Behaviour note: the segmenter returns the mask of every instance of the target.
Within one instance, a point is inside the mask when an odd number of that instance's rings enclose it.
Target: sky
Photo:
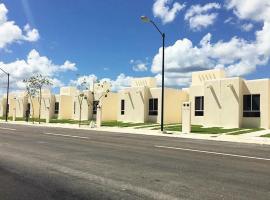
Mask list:
[[[36,74],[42,74],[52,79],[56,91],[58,87],[78,84],[85,78],[90,81],[95,80],[109,80],[112,84],[112,89],[116,91],[130,85],[131,78],[149,76],[157,78],[159,85],[161,81],[161,51],[162,39],[160,35],[150,23],[144,23],[140,20],[140,16],[145,15],[152,19],[166,35],[165,64],[165,83],[167,87],[181,88],[188,87],[191,81],[191,72],[219,68],[223,68],[228,76],[240,76],[247,79],[269,78],[270,74],[270,0],[212,0],[111,0],[46,0],[0,0],[0,67],[11,74],[11,91],[24,90],[24,85],[22,80]],[[0,73],[0,93],[5,92],[6,76]]]

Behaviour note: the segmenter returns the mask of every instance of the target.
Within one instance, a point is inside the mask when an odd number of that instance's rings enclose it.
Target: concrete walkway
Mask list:
[[[199,139],[203,140],[224,141],[230,142],[249,143],[259,144],[266,145],[270,145],[270,138],[263,137],[259,137],[261,136],[270,133],[270,130],[262,130],[250,133],[242,134],[238,135],[216,134],[206,134],[194,133],[186,134],[179,132],[174,132],[170,131],[167,133],[162,133],[158,130],[139,129],[131,128],[110,127],[92,128],[88,126],[83,125],[79,128],[77,124],[67,124],[49,123],[51,124],[44,123],[38,124],[38,122],[32,123],[33,122],[16,121],[12,121],[6,122],[2,120],[0,123],[20,124],[22,125],[50,127],[66,128],[73,129],[92,130],[106,132],[112,132],[132,134],[138,134],[156,136],[169,137],[180,138]]]

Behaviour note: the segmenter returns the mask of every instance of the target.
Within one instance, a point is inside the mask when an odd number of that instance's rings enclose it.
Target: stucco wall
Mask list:
[[[83,99],[81,103],[82,103],[81,108],[81,120],[88,120],[92,118],[92,112],[93,104],[92,106],[93,100],[93,96],[91,92],[89,91],[84,91],[84,94],[87,99]],[[75,113],[73,111],[73,119],[78,120],[79,120],[80,112],[80,103],[78,97],[77,95],[74,99],[73,105],[75,101],[76,106]]]
[[[260,117],[242,117],[242,127],[255,127],[270,128],[269,117],[270,119],[270,114],[269,110],[270,102],[269,94],[270,88],[270,83],[269,79],[263,79],[259,80],[245,81],[243,85],[243,94],[260,94]],[[241,107],[243,107],[242,104]],[[243,98],[242,101],[243,103]]]
[[[107,97],[103,99],[102,104],[102,121],[113,121],[117,120],[117,111],[119,110],[118,107],[118,94],[116,93],[109,92],[107,95]]]
[[[60,94],[59,105],[59,111],[58,118],[61,119],[72,119],[74,114],[73,104],[74,102],[74,98],[73,96],[61,95]]]
[[[189,88],[189,99],[191,103],[191,123],[195,125],[203,125],[204,123],[204,116],[195,116],[195,97],[198,96],[204,96],[204,85],[194,85]]]
[[[117,109],[117,116],[118,121],[129,122],[143,123],[145,121],[146,115],[146,102],[148,102],[148,88],[146,87],[130,87],[132,88],[127,88],[123,90],[118,93],[118,103],[116,104],[118,108]],[[121,115],[121,100],[125,100],[125,111],[124,115]]]

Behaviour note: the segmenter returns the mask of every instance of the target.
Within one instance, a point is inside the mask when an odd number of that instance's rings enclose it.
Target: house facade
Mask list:
[[[239,77],[226,78],[225,73],[221,68],[216,70],[211,70],[193,73],[192,78],[192,83],[189,89],[190,100],[191,104],[191,123],[201,125],[208,127],[243,128],[270,128],[270,83],[269,79],[245,80]]]
[[[246,80],[239,77],[226,77],[224,71],[220,69],[192,73],[192,82],[190,86],[187,90],[180,90],[172,88],[165,88],[164,93],[164,123],[182,123],[182,106],[183,102],[190,101],[191,105],[191,124],[198,125],[202,125],[206,127],[243,128],[270,128],[270,79]],[[161,115],[161,88],[156,86],[156,78],[146,77],[133,79],[130,86],[121,90],[117,93],[109,92],[104,95],[98,88],[99,84],[94,85],[92,90],[83,91],[85,97],[82,101],[81,114],[81,120],[96,120],[97,106],[101,106],[102,121],[119,121],[137,123],[143,123],[147,122],[160,123]],[[75,87],[62,87],[59,94],[54,94],[49,90],[46,89],[42,90],[41,110],[41,118],[45,118],[49,114],[50,118],[79,120],[80,111],[80,105],[78,97],[80,93]],[[34,117],[37,118],[39,113],[39,98],[34,98],[30,100],[24,92],[10,94],[8,107],[9,113],[9,118],[13,116],[15,111],[16,117],[25,118],[28,110],[31,114],[34,108]],[[5,97],[0,100],[0,115],[5,117],[6,109],[6,99]]]
[[[139,123],[150,122],[156,123],[160,123],[161,116],[161,88],[157,86],[155,78],[141,78],[133,79],[130,87],[124,89],[118,92],[118,121]],[[177,123],[181,122],[181,110],[182,102],[188,100],[188,94],[184,91],[171,88],[164,88],[164,97],[164,123]]]

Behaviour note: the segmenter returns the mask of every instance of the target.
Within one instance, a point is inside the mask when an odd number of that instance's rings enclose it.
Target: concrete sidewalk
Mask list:
[[[203,140],[224,141],[228,142],[249,143],[266,145],[270,145],[270,138],[260,137],[261,136],[270,133],[270,130],[263,130],[250,133],[243,134],[237,135],[215,134],[205,134],[195,133],[185,134],[180,132],[176,132],[170,131],[166,133],[162,133],[158,130],[137,129],[131,128],[110,127],[92,128],[89,126],[82,125],[80,128],[77,124],[69,124],[49,123],[51,124],[44,123],[38,124],[38,122],[32,123],[33,122],[16,121],[12,121],[6,122],[1,120],[0,123],[5,124],[17,124],[33,126],[53,127],[62,128],[75,129],[88,130],[92,130],[106,132],[113,132],[131,134],[138,134],[154,136],[181,138],[198,139]]]

